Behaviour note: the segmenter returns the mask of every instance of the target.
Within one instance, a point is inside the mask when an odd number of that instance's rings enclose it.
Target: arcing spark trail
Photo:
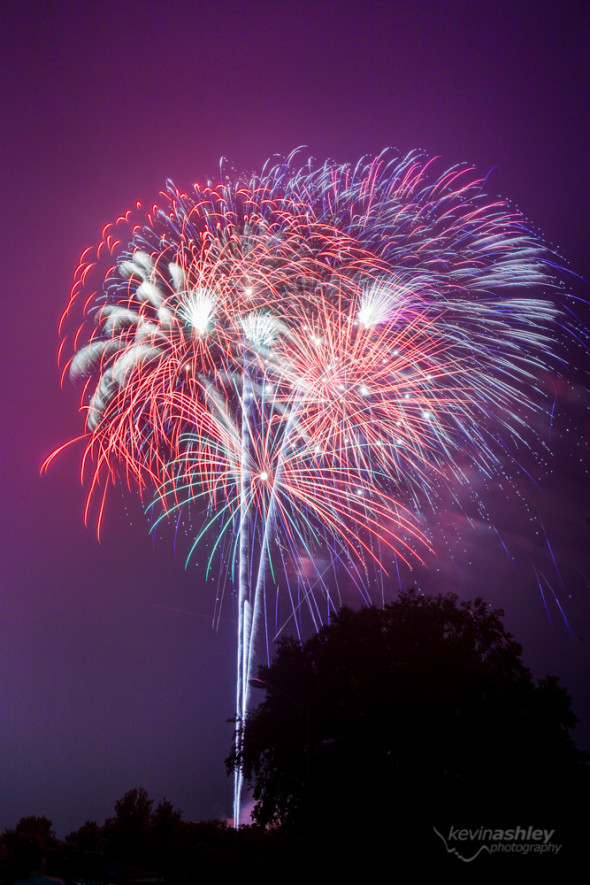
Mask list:
[[[357,165],[292,168],[292,157],[246,182],[227,180],[213,188],[196,185],[189,196],[168,185],[164,207],[146,214],[139,226],[130,214],[107,228],[95,254],[84,254],[61,329],[82,304],[82,324],[74,335],[69,374],[84,381],[82,407],[86,415],[84,470],[90,474],[89,503],[99,500],[99,527],[107,486],[122,476],[143,495],[155,493],[156,521],[195,507],[203,519],[192,546],[207,544],[209,564],[220,559],[234,580],[238,612],[237,727],[246,715],[256,629],[263,618],[266,583],[283,571],[288,585],[292,563],[323,548],[361,582],[368,567],[390,549],[395,557],[416,557],[428,542],[414,514],[439,482],[462,482],[465,458],[488,476],[494,473],[503,438],[520,438],[537,403],[537,373],[546,365],[556,310],[551,298],[529,296],[529,288],[552,286],[551,265],[519,215],[502,202],[488,202],[471,170],[460,166],[437,176],[433,163],[414,153],[400,160],[387,153]],[[323,619],[314,586],[330,592],[318,566],[315,574],[297,575],[316,623]],[[242,774],[236,772],[234,816],[238,821]]]

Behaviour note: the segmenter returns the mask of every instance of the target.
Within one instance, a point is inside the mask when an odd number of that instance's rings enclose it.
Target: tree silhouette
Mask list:
[[[341,610],[331,624],[301,645],[291,638],[281,641],[272,665],[259,667],[257,684],[266,688],[266,699],[247,717],[241,746],[234,745],[227,767],[241,764],[256,801],[254,817],[258,823],[311,833],[390,831],[407,834],[418,821],[431,827],[439,820],[469,819],[472,824],[502,819],[504,826],[518,814],[554,814],[588,783],[587,755],[577,750],[570,733],[576,722],[568,694],[552,676],[536,683],[522,661],[522,648],[504,628],[501,610],[492,610],[482,599],[461,603],[456,595],[430,597],[411,590],[383,609]]]
[[[132,858],[144,855],[149,843],[151,818],[153,802],[144,788],[130,790],[120,799],[115,804],[115,817],[107,820],[103,828],[108,849],[114,853]]]
[[[81,827],[67,835],[65,841],[83,851],[94,852],[99,852],[104,850],[105,844],[104,828],[95,821],[87,820]]]
[[[1,855],[11,856],[18,853],[27,842],[33,841],[44,850],[51,849],[56,843],[55,831],[51,820],[43,816],[26,816],[20,818],[15,828],[7,828],[0,836]]]

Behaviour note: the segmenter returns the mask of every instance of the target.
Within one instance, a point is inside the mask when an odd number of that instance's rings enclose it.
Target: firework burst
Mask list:
[[[265,584],[281,570],[288,586],[292,562],[304,557],[307,569],[298,576],[316,623],[322,618],[314,587],[330,592],[319,565],[311,574],[309,564],[323,547],[361,583],[368,566],[388,551],[401,558],[418,556],[428,543],[415,515],[443,476],[461,482],[464,457],[485,473],[493,472],[499,451],[498,426],[505,438],[520,437],[537,402],[536,378],[551,345],[555,309],[551,298],[529,296],[528,289],[552,286],[550,263],[519,215],[502,202],[489,202],[471,169],[458,167],[437,175],[431,162],[414,153],[400,160],[387,153],[357,165],[293,168],[293,156],[247,181],[195,188],[186,196],[169,184],[162,203],[135,225],[132,212],[106,229],[96,252],[83,255],[61,328],[82,303],[83,316],[64,370],[83,383],[82,408],[86,415],[84,467],[90,474],[89,504],[98,498],[100,528],[106,488],[121,477],[153,498],[154,525],[191,507],[203,516],[191,549],[209,538],[209,564],[222,558],[234,582],[238,625],[237,723],[246,715],[254,640],[263,609]],[[242,774],[236,773],[234,814],[238,821]]]

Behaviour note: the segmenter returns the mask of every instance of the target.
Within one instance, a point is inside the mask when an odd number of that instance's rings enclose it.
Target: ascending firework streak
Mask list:
[[[551,285],[550,265],[520,216],[501,202],[488,202],[471,169],[456,167],[437,177],[430,162],[413,153],[400,160],[385,153],[369,162],[293,169],[291,157],[246,182],[226,180],[215,187],[195,185],[190,197],[168,185],[163,209],[154,208],[128,235],[126,247],[120,249],[119,230],[132,225],[131,213],[107,228],[96,253],[83,255],[64,320],[82,300],[84,320],[75,337],[69,375],[85,381],[81,400],[86,418],[84,467],[92,465],[88,504],[98,496],[100,525],[107,485],[123,477],[143,494],[155,488],[154,523],[192,508],[203,516],[190,553],[207,539],[209,564],[221,562],[232,576],[237,598],[237,740],[248,708],[249,679],[257,627],[263,614],[266,582],[280,569],[287,579],[297,561],[322,547],[358,580],[389,550],[395,557],[416,556],[427,541],[412,513],[434,496],[437,482],[465,482],[461,466],[466,457],[488,476],[494,473],[501,448],[493,427],[501,426],[504,437],[520,437],[530,419],[538,371],[545,364],[555,310],[551,302],[524,294],[530,286]],[[299,574],[315,621],[322,619],[312,588],[323,583],[319,564],[315,575]],[[233,813],[239,822],[242,777],[236,772]],[[106,257],[110,264],[95,292],[92,282]]]

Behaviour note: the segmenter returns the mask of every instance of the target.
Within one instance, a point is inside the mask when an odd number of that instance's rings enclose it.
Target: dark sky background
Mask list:
[[[306,144],[305,154],[345,162],[390,146],[440,155],[448,167],[464,159],[489,176],[488,190],[511,198],[575,273],[588,280],[590,6],[584,2],[417,0],[413,2],[197,2],[18,2],[4,4],[1,62],[3,71],[2,178],[2,506],[0,625],[0,831],[28,813],[49,816],[61,837],[90,818],[102,823],[124,791],[142,785],[157,799],[165,795],[191,819],[230,816],[232,786],[224,771],[234,708],[234,631],[231,604],[225,607],[218,633],[212,630],[215,587],[204,585],[198,569],[186,571],[166,542],[152,544],[138,501],[116,488],[110,496],[102,542],[83,523],[84,492],[79,483],[79,450],[71,449],[41,478],[40,463],[54,447],[80,433],[79,392],[68,382],[61,391],[57,366],[57,325],[81,251],[98,240],[101,228],[139,199],[150,205],[168,177],[181,187],[216,172],[222,154],[239,170],[259,169],[268,156]],[[522,477],[486,488],[474,474],[473,483],[497,532],[479,517],[464,490],[463,510],[449,500],[429,525],[438,555],[402,584],[481,596],[505,609],[507,625],[525,647],[525,660],[537,676],[555,672],[571,692],[581,721],[577,739],[590,750],[590,704],[587,691],[590,635],[590,550],[588,360],[570,346],[571,377],[567,383],[548,376],[557,400],[553,426],[540,416],[538,445],[549,444],[544,470],[530,458],[534,483]],[[568,275],[568,287],[583,300],[590,296],[587,284]],[[547,610],[535,576],[541,574]]]

